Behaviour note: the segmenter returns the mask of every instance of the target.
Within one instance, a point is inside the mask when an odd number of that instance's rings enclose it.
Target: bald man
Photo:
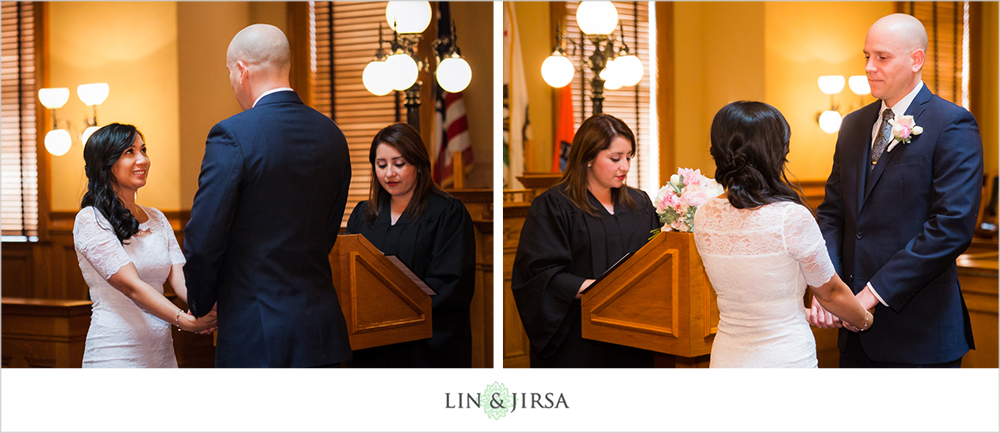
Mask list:
[[[185,233],[185,273],[191,310],[196,317],[210,312],[216,304],[219,317],[215,367],[306,367],[335,366],[352,358],[345,321],[334,290],[328,256],[335,242],[345,208],[351,173],[346,137],[331,119],[305,105],[289,86],[290,53],[288,41],[278,27],[256,24],[239,31],[228,47],[226,64],[235,97],[244,111],[214,125],[208,136],[197,191]]]
[[[876,320],[869,330],[858,333],[839,330],[840,367],[960,367],[962,358],[974,345],[969,315],[960,290],[955,260],[971,243],[980,200],[983,169],[982,144],[976,120],[970,112],[931,93],[921,79],[928,39],[923,25],[911,15],[893,14],[877,20],[867,33],[864,47],[865,71],[876,102],[846,116],[839,132],[832,170],[818,214],[827,247],[838,272],[866,308],[872,309]],[[820,327],[840,326],[838,321],[814,301],[809,322]]]

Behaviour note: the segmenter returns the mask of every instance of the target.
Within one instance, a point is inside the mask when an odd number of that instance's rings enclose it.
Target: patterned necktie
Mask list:
[[[887,147],[892,140],[892,126],[889,122],[894,118],[894,112],[888,108],[882,112],[882,122],[880,126],[879,133],[873,146],[872,153],[871,165],[870,169],[873,170],[880,157],[885,151]]]

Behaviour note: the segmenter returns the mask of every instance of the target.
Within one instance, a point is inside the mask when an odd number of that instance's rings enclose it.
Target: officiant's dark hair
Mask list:
[[[446,195],[432,180],[430,159],[426,148],[418,131],[410,125],[405,123],[395,123],[384,128],[376,134],[372,141],[369,156],[372,172],[371,178],[369,202],[365,210],[365,220],[370,225],[374,224],[382,207],[390,204],[391,196],[381,185],[375,171],[376,151],[379,145],[385,144],[396,149],[405,160],[416,168],[416,181],[410,201],[403,213],[411,220],[418,218],[426,209],[430,194],[434,192]]]
[[[586,119],[575,133],[570,149],[567,165],[559,184],[565,184],[567,196],[576,206],[592,215],[597,215],[597,209],[591,204],[587,194],[589,182],[589,176],[588,164],[592,162],[602,150],[609,148],[612,140],[618,136],[627,139],[631,145],[630,157],[636,153],[636,143],[634,135],[630,128],[621,120],[608,114],[599,114]],[[624,184],[619,188],[611,188],[612,199],[616,204],[635,209],[635,204],[628,192],[628,186]]]
[[[780,111],[768,104],[754,101],[738,101],[726,105],[716,114],[711,127],[711,145],[710,152],[716,163],[716,180],[727,189],[729,202],[737,209],[753,208],[780,201],[791,201],[812,209],[802,198],[800,188],[788,180],[786,173],[787,156],[789,152],[790,128]]]
[[[81,202],[81,209],[88,206],[93,206],[108,220],[119,241],[123,242],[138,232],[139,223],[131,212],[118,197],[115,192],[118,183],[111,170],[125,151],[131,147],[137,135],[144,138],[141,132],[133,125],[113,123],[96,130],[88,139],[84,148],[85,172],[88,179],[88,189]]]

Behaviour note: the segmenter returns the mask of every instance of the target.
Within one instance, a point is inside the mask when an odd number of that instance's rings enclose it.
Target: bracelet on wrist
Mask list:
[[[182,329],[181,328],[179,324],[179,318],[180,314],[184,311],[182,309],[178,309],[178,310],[175,316],[175,322],[178,329]]]

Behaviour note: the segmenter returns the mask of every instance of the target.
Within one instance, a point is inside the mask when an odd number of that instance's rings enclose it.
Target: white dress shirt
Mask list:
[[[293,91],[293,89],[289,87],[279,87],[281,88],[277,88],[269,90],[260,95],[254,102],[252,108],[256,106],[257,104],[263,97],[268,95],[274,93],[282,91]]]

